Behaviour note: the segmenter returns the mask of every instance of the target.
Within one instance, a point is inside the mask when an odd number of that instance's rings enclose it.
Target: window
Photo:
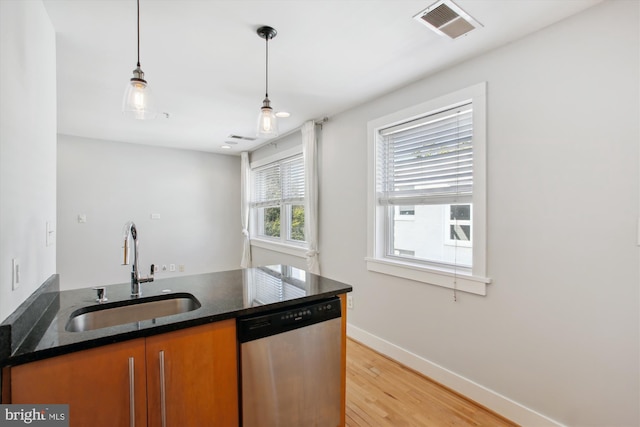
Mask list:
[[[369,123],[370,147],[370,186],[369,251],[366,265],[371,270],[480,294],[486,292],[485,263],[485,84],[475,86],[373,121]]]
[[[276,161],[252,170],[252,192],[253,234],[260,238],[287,244],[301,244],[305,243],[304,228],[304,193],[305,189],[303,156],[299,154],[282,160]]]

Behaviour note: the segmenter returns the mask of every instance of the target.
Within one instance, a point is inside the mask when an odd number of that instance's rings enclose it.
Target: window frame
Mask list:
[[[368,235],[366,264],[367,270],[480,295],[486,295],[486,285],[491,281],[486,275],[486,107],[486,81],[469,87],[381,117],[368,122]],[[472,224],[473,259],[472,268],[441,265],[437,263],[425,263],[386,255],[386,235],[389,226],[385,210],[389,207],[380,205],[377,201],[376,187],[377,179],[378,151],[377,147],[380,130],[469,103],[473,103],[473,169]]]
[[[254,196],[254,174],[255,170],[277,163],[282,163],[294,157],[300,156],[303,157],[303,151],[301,146],[284,150],[274,155],[250,163],[251,174],[250,221],[250,241],[252,246],[258,247],[300,257],[304,257],[308,246],[308,242],[294,240],[290,238],[291,231],[288,216],[291,212],[293,205],[300,205],[306,207],[306,200],[282,201],[274,205],[253,206]],[[260,217],[259,209],[269,207],[280,207],[280,237],[271,237],[257,232],[262,228],[259,222]]]

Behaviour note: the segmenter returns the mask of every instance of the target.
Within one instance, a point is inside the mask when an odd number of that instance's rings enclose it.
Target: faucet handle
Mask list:
[[[97,297],[96,302],[98,302],[100,303],[108,301],[108,299],[106,296],[106,288],[104,287],[94,287],[93,289],[97,291]]]
[[[144,283],[153,282],[154,280],[155,265],[153,264],[151,264],[150,269],[150,275],[147,277],[141,278],[143,277],[138,278],[138,283]]]

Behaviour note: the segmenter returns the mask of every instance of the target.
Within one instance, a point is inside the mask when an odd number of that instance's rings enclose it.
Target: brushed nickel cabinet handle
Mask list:
[[[163,350],[159,352],[160,376],[160,386],[161,408],[161,423],[162,427],[166,427],[166,396],[165,373],[165,356]]]
[[[135,378],[134,357],[129,357],[129,383],[130,405],[130,426],[135,427]]]

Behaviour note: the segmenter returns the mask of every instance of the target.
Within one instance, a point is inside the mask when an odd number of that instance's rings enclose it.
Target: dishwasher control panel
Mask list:
[[[293,323],[311,319],[315,317],[321,317],[323,318],[337,311],[338,316],[340,314],[339,307],[339,301],[336,302],[332,301],[328,301],[314,306],[307,306],[280,313],[280,319],[283,324]]]
[[[269,336],[332,319],[341,317],[341,303],[340,298],[336,297],[327,300],[279,310],[267,314],[259,315],[243,318],[239,318],[237,322],[238,336],[240,343]]]

